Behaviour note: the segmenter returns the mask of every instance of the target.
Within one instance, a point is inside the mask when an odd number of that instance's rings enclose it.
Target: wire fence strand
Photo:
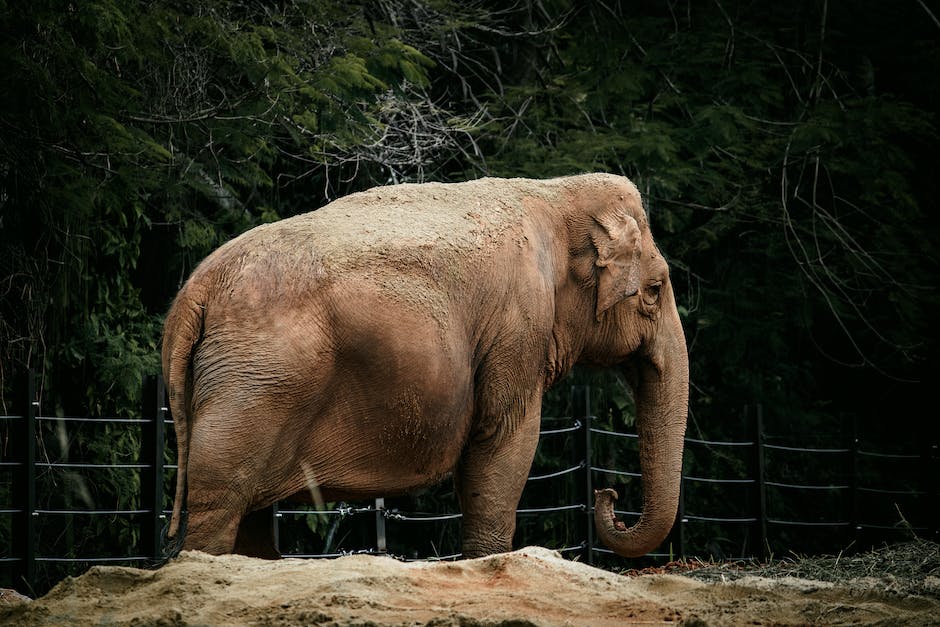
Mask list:
[[[767,464],[761,454],[769,451],[798,460],[807,455],[873,463],[933,459],[920,454],[862,449],[854,437],[848,447],[811,447],[766,442],[779,439],[758,429],[755,436],[736,441],[685,437],[686,446],[722,449],[750,451],[754,464],[744,476],[701,476],[688,473],[682,474],[682,497],[673,536],[681,555],[686,555],[685,528],[690,524],[696,529],[725,525],[766,527],[894,530],[905,529],[936,534],[936,526],[886,525],[877,520],[866,520],[864,510],[858,507],[858,495],[881,496],[895,500],[905,497],[927,500],[937,492],[915,486],[899,488],[868,484],[856,467],[850,481],[844,476],[828,484],[796,481],[786,474],[801,463],[796,461],[781,466],[786,472]],[[608,466],[607,460],[618,457],[596,457],[592,437],[597,436],[597,447],[621,446],[615,442],[638,439],[638,434],[595,427],[596,419],[588,409],[564,418],[546,418],[544,424],[553,426],[540,430],[541,441],[566,435],[563,444],[575,447],[573,459],[563,468],[532,470],[527,482],[548,487],[553,494],[568,495],[557,502],[517,508],[519,520],[563,514],[579,521],[582,529],[587,529],[593,516],[593,484],[605,478],[629,484],[643,475],[632,469]],[[176,464],[163,461],[169,445],[162,431],[172,434],[172,421],[164,402],[158,402],[141,417],[97,417],[29,415],[2,415],[0,421],[4,428],[20,428],[25,424],[35,424],[34,438],[52,422],[71,427],[117,425],[145,433],[159,425],[160,438],[152,452],[141,451],[139,460],[122,463],[49,459],[27,462],[24,458],[8,457],[0,461],[0,471],[18,486],[28,481],[34,491],[39,479],[35,470],[71,472],[88,471],[137,472],[142,486],[145,476],[159,472],[159,484],[178,469]],[[355,554],[380,554],[386,543],[384,521],[393,521],[396,531],[410,525],[460,525],[464,516],[458,512],[415,512],[389,507],[380,499],[375,504],[337,503],[310,510],[282,504],[273,508],[276,528],[306,518],[311,529],[325,522],[313,523],[308,517],[326,517],[326,524],[335,531],[336,525],[353,518],[367,522],[370,516],[375,518],[377,547],[287,553],[292,557],[327,558]],[[139,506],[66,508],[15,502],[1,504],[0,517],[10,517],[15,521],[128,516],[152,518],[155,525],[165,525],[170,514],[161,488],[147,495],[142,492]],[[142,555],[133,547],[127,547],[132,554],[120,557],[39,554],[38,550],[23,554],[15,544],[0,555],[0,563],[24,573],[23,564],[64,564],[153,562],[158,555]],[[851,516],[829,514],[816,519],[788,514],[799,510],[789,504],[796,494],[817,495],[821,493],[850,493]],[[754,512],[734,513],[702,510],[713,501],[696,501],[697,491],[736,485],[748,490],[748,502],[756,503]],[[555,549],[564,554],[576,554],[592,564],[595,555],[611,555],[610,550],[595,544],[591,535]],[[460,559],[461,553],[435,551],[422,559],[441,560]],[[614,513],[628,521],[640,518],[641,512],[625,508]],[[779,515],[768,515],[768,502],[774,505]],[[14,524],[16,530],[37,528]],[[758,538],[767,545],[766,533]],[[566,489],[553,489],[557,482]],[[410,562],[417,558],[398,556]],[[650,557],[668,555],[653,552]],[[42,473],[56,478],[57,473]]]

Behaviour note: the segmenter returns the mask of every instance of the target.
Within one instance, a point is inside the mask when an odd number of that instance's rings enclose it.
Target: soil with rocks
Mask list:
[[[454,562],[402,562],[389,557],[356,555],[327,560],[286,559],[274,561],[186,552],[156,570],[108,566],[94,567],[81,576],[63,580],[43,597],[30,601],[4,590],[0,595],[0,625],[447,625],[474,626],[507,625],[617,625],[633,623],[711,625],[940,625],[940,547],[932,542],[918,541],[891,546],[862,555],[779,560],[759,565],[681,561],[660,568],[615,573],[565,559],[551,550],[534,547],[484,558]]]

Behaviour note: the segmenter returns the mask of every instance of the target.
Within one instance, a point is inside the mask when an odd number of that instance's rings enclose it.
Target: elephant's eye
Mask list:
[[[660,294],[662,285],[662,281],[657,281],[646,286],[644,290],[643,297],[644,302],[648,305],[654,305],[658,301]]]

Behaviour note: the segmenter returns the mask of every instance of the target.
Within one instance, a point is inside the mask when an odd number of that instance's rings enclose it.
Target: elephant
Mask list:
[[[483,178],[457,183],[417,183],[380,186],[339,198],[317,210],[254,227],[219,247],[196,266],[173,300],[164,323],[161,357],[178,446],[177,486],[168,536],[185,549],[275,558],[272,507],[278,500],[340,501],[406,494],[453,478],[462,520],[462,555],[471,558],[512,550],[516,511],[538,444],[543,393],[579,363],[619,369],[635,393],[643,492],[642,513],[630,529],[614,518],[612,489],[596,492],[595,523],[599,540],[622,557],[642,556],[657,547],[669,533],[677,513],[689,386],[688,353],[666,262],[654,242],[638,189],[628,178],[603,172],[545,179]]]

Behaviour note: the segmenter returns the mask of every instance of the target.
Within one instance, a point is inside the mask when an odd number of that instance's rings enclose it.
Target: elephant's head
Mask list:
[[[571,232],[570,272],[581,293],[581,305],[592,317],[582,360],[622,369],[635,394],[643,491],[643,512],[638,522],[629,529],[615,519],[613,505],[617,493],[609,489],[596,493],[595,522],[600,540],[618,554],[627,557],[641,556],[658,546],[666,537],[674,522],[679,499],[683,445],[687,413],[689,377],[687,350],[666,262],[655,244],[636,188],[623,179],[616,180],[617,191],[587,206],[587,214]]]

